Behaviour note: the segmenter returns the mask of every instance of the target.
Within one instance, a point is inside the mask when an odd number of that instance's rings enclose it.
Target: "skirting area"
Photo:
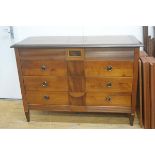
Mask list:
[[[127,115],[121,114],[107,114],[99,113],[101,114],[93,113],[65,113],[59,112],[61,113],[55,112],[30,111],[31,118],[31,122],[26,122],[25,116],[23,110],[22,101],[20,100],[0,100],[0,128],[19,129],[49,129],[78,129],[82,128],[83,129],[110,129],[108,128],[115,129],[129,129],[140,128],[139,122],[136,115],[133,127],[129,125],[129,120]]]

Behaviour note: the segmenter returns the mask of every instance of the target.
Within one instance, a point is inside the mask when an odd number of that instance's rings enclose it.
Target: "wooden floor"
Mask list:
[[[32,129],[38,128],[38,129],[42,128],[61,129],[59,128],[74,129],[80,129],[78,128],[87,129],[107,129],[111,128],[118,129],[127,129],[140,128],[138,120],[136,116],[134,123],[134,125],[132,128],[129,124],[129,120],[127,115],[121,114],[107,114],[99,113],[101,114],[94,113],[67,113],[49,112],[35,111],[31,111],[31,119],[30,123],[26,122],[25,116],[23,111],[22,102],[21,100],[2,100],[1,98],[0,103],[0,128],[8,128],[21,129],[25,128]]]

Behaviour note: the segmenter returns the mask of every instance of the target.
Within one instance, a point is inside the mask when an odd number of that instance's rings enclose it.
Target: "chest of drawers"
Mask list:
[[[32,109],[38,110],[57,111],[80,112],[98,112],[125,113],[129,114],[130,125],[133,125],[133,123],[136,107],[137,82],[138,70],[139,47],[141,46],[141,43],[131,36],[111,36],[95,37],[32,37],[27,39],[12,46],[15,50],[18,69],[22,95],[25,114],[28,122],[30,120],[29,111]]]

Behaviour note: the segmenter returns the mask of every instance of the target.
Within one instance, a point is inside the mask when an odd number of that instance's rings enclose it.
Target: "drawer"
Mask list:
[[[19,50],[20,58],[24,60],[65,60],[66,58],[66,53],[65,49],[61,48],[54,48],[56,49],[52,48],[50,49],[44,48],[46,49],[42,48],[20,48]]]
[[[49,104],[56,105],[67,105],[69,104],[68,99],[68,93],[64,92],[58,92],[60,93],[52,92],[54,93],[44,92],[27,92],[26,95],[26,97],[28,104],[32,104],[45,105]]]
[[[68,91],[67,78],[68,77],[56,77],[42,76],[38,77],[40,76],[24,76],[24,83],[25,89],[29,91],[30,90],[34,90],[49,91]]]
[[[69,100],[71,105],[73,105],[80,106],[85,105],[85,93],[83,92],[69,92]]]
[[[124,78],[119,77],[121,78],[116,77],[115,79],[114,77],[108,78],[93,77],[89,77],[87,78],[86,79],[86,90],[87,92],[91,91],[92,92],[98,91],[107,92],[132,92],[132,78],[128,77]]]
[[[22,67],[22,71],[23,75],[43,75],[60,76],[66,76],[67,74],[67,65],[65,61],[58,61],[42,60],[22,60],[21,63]]]
[[[120,77],[129,77],[127,76],[132,77],[133,75],[133,62],[131,61],[86,61],[85,64],[85,75],[88,76],[108,76],[117,77],[115,76]]]
[[[106,47],[108,48],[85,48],[85,56],[86,60],[103,60],[101,61],[106,60],[120,60],[118,61],[126,60],[128,61],[129,60],[133,61],[134,59],[134,48],[126,48],[128,47],[122,48],[123,47],[119,48],[109,47],[110,48]]]
[[[131,106],[131,95],[129,94],[125,94],[109,93],[87,93],[86,96],[86,105],[89,106]]]

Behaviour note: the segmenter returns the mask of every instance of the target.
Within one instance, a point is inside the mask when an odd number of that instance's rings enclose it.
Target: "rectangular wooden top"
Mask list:
[[[11,48],[52,48],[69,47],[138,47],[143,46],[141,42],[137,40],[134,36],[44,36],[40,37],[30,37],[26,39],[11,46]]]

